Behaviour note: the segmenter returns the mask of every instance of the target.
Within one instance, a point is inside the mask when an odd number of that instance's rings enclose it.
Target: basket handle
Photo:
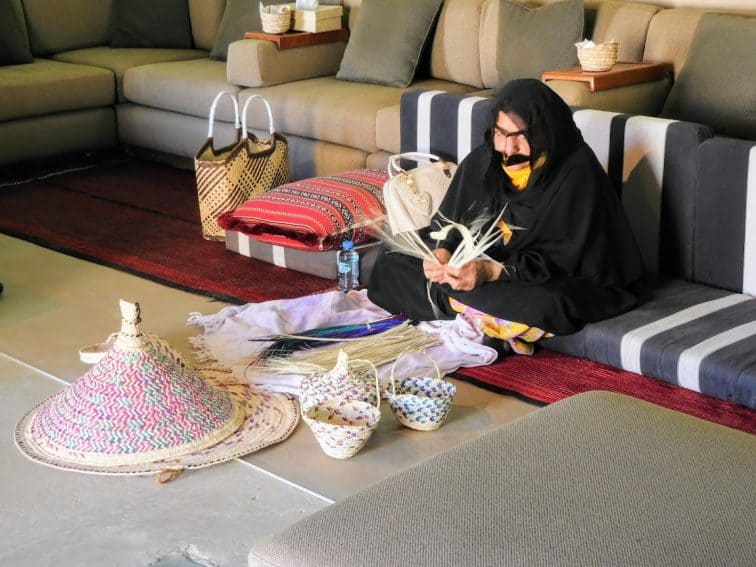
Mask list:
[[[351,359],[350,363],[360,362],[368,364],[372,369],[374,373],[375,377],[375,381],[377,396],[376,408],[380,409],[381,396],[379,379],[378,375],[378,371],[374,363],[366,359]]]
[[[262,95],[251,95],[245,102],[241,113],[242,121],[242,139],[248,139],[247,118],[247,112],[250,102],[254,99],[261,99],[263,102],[267,111],[269,127],[269,134],[272,138],[275,130],[272,112],[269,102]]]
[[[215,115],[217,106],[221,99],[226,95],[230,97],[233,103],[235,116],[234,125],[237,132],[237,139],[240,126],[240,118],[238,101],[232,92],[226,91],[220,91],[215,97],[211,105],[209,113],[208,134],[208,139],[212,139],[215,120]]]
[[[402,173],[407,173],[399,164],[400,160],[405,159],[412,161],[426,163],[440,162],[445,163],[438,155],[421,152],[406,152],[389,156],[388,166],[387,170],[390,178]]]
[[[440,371],[438,366],[434,358],[426,351],[412,348],[408,348],[401,352],[399,356],[395,360],[391,368],[390,377],[392,388],[392,396],[396,396],[395,380],[394,375],[396,366],[399,360],[406,354],[410,352],[417,352],[426,355],[432,362],[436,372],[437,379],[441,379]]]

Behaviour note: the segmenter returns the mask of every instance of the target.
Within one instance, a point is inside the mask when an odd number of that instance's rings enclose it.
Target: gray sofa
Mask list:
[[[752,528],[756,519],[756,497],[751,487],[756,463],[756,437],[625,396],[600,391],[577,395],[549,406],[379,482],[300,521],[272,537],[256,543],[249,554],[249,567],[307,567],[492,566],[663,565],[751,565],[756,549]]]
[[[206,138],[208,108],[218,90],[230,90],[243,101],[253,94],[264,94],[272,104],[278,128],[290,141],[292,178],[338,172],[355,167],[381,167],[399,148],[399,100],[407,90],[432,89],[486,96],[501,79],[499,48],[501,37],[500,0],[445,0],[429,43],[428,65],[407,88],[343,81],[335,78],[347,44],[343,42],[278,51],[270,41],[240,40],[229,46],[228,61],[209,59],[224,13],[226,0],[188,0],[194,49],[170,50],[108,47],[111,36],[109,20],[113,0],[22,0],[35,63],[0,67],[0,164],[123,144],[156,157],[178,157],[172,162],[187,166]],[[665,8],[649,3],[586,0],[584,35],[591,35],[598,41],[613,38],[621,41],[620,58],[625,60],[672,61],[677,71],[685,60],[693,33],[705,9]],[[658,114],[669,91],[671,81],[667,79],[592,94],[585,85],[562,81],[549,83],[572,105],[640,114]],[[231,109],[220,107],[216,132],[221,144],[233,136]],[[358,26],[361,0],[345,0],[346,20],[353,30]],[[261,134],[266,126],[262,113],[251,116],[252,126]],[[748,0],[722,1],[748,13]]]
[[[54,155],[86,151],[115,146],[119,141],[115,107],[124,101],[123,87],[124,73],[132,67],[159,62],[205,58],[214,40],[222,10],[222,2],[211,3],[204,0],[189,0],[194,49],[110,48],[112,0],[24,0],[22,6],[34,62],[0,67],[0,165]]]

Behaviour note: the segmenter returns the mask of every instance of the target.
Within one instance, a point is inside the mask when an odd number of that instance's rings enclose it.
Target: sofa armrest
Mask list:
[[[322,76],[334,75],[338,70],[347,42],[335,42],[280,50],[273,42],[253,39],[246,39],[230,43],[227,60],[227,79],[229,83],[240,86],[253,87],[264,87]]]
[[[662,79],[592,92],[587,83],[567,80],[550,80],[545,83],[553,90],[571,107],[586,108],[638,115],[656,116],[660,113],[671,88],[671,78]]]

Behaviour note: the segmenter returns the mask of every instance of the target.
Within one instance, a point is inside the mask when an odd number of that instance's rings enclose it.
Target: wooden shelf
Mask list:
[[[254,39],[271,41],[277,44],[279,49],[284,49],[335,42],[347,41],[349,37],[349,31],[346,27],[341,29],[322,32],[308,32],[292,31],[281,34],[270,34],[262,32],[249,32],[245,33],[245,39]]]
[[[597,72],[585,72],[579,67],[563,70],[547,71],[542,74],[542,81],[557,80],[562,80],[586,82],[592,92],[661,79],[673,72],[673,65],[669,63],[616,63],[609,71]]]

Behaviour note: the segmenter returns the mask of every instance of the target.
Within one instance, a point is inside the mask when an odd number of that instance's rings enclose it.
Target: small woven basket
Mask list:
[[[376,401],[375,405],[359,400],[348,400],[336,398],[315,404],[303,410],[302,417],[312,432],[324,452],[329,456],[336,459],[345,459],[353,456],[363,448],[377,427],[381,417],[380,406],[380,390],[377,369],[370,363],[375,373]]]
[[[301,380],[299,399],[303,414],[312,406],[331,400],[340,400],[361,401],[376,405],[378,398],[375,389],[363,374],[350,367],[350,362],[346,353],[342,350],[338,353],[337,361],[333,369],[329,371],[316,373],[306,376]]]
[[[402,380],[397,384],[394,378],[394,370],[400,357],[410,351],[405,351],[396,360],[391,370],[391,390],[385,392],[388,402],[397,420],[405,426],[412,429],[422,431],[429,431],[437,429],[445,422],[452,405],[456,392],[456,387],[451,383],[442,379],[436,362],[431,358],[436,371],[436,378],[423,376],[419,377],[409,377]]]
[[[291,11],[287,10],[282,13],[271,13],[263,12],[260,14],[262,26],[262,30],[266,33],[273,34],[280,34],[284,33],[290,29],[292,15]]]
[[[597,44],[592,48],[577,48],[577,56],[583,71],[592,72],[600,72],[610,70],[617,63],[618,46],[618,42],[610,42]]]

